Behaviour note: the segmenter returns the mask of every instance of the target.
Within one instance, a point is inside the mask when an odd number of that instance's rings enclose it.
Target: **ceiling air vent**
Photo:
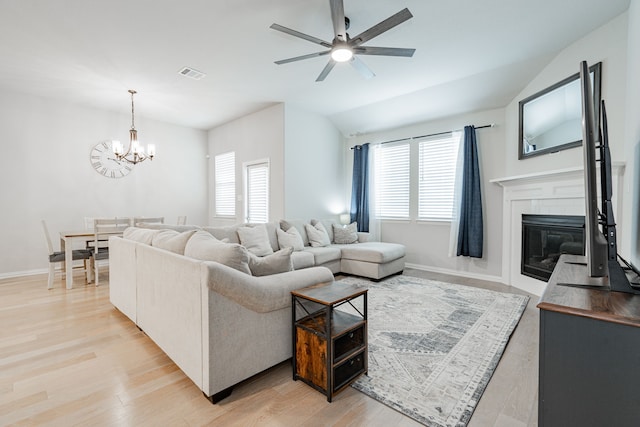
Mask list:
[[[206,76],[206,74],[192,68],[188,67],[183,67],[179,72],[180,75],[196,80],[200,80]]]

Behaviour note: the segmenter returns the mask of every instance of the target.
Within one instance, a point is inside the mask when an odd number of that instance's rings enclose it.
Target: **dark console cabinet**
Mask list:
[[[540,312],[539,387],[539,427],[598,426],[640,426],[640,296],[608,291],[569,286],[571,277],[582,274],[586,275],[586,267],[572,263],[580,258],[564,255],[560,260],[538,304]],[[584,278],[574,278],[577,284]]]

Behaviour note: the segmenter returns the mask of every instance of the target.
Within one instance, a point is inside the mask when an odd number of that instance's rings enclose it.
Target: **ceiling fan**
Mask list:
[[[329,50],[304,55],[281,60],[274,62],[279,65],[330,54],[329,61],[315,81],[323,81],[338,62],[349,62],[363,77],[368,78],[375,76],[368,66],[355,55],[370,55],[389,56],[412,57],[416,49],[406,48],[378,47],[362,46],[362,44],[404,22],[413,17],[410,11],[406,8],[352,38],[346,31],[349,27],[349,18],[345,18],[343,0],[329,0],[334,31],[334,37],[331,43],[323,40],[274,23],[269,28],[321,45]]]

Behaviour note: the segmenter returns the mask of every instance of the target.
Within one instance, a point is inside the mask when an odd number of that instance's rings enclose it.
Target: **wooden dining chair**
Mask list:
[[[56,271],[56,264],[60,264],[62,270],[66,257],[64,251],[55,251],[51,240],[47,225],[45,220],[42,220],[41,222],[48,250],[49,265],[47,289],[52,289]],[[78,249],[72,251],[72,260],[82,260],[86,279],[88,283],[92,281],[92,250],[88,249]]]
[[[130,226],[130,218],[100,218],[98,219],[94,219],[94,238],[91,242],[93,257],[95,284],[97,287],[99,284],[99,267],[100,261],[107,261],[109,257],[108,239],[112,236],[121,235],[126,228]]]
[[[177,219],[177,225],[186,225],[186,216],[178,216]]]
[[[164,217],[134,217],[133,219],[132,226],[138,226],[138,224],[164,224]]]

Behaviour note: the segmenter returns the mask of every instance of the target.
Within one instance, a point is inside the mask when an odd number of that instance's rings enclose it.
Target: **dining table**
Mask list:
[[[72,289],[74,284],[73,271],[73,254],[74,242],[83,242],[83,248],[85,248],[88,241],[94,240],[95,234],[93,230],[74,230],[70,231],[60,231],[60,240],[61,250],[65,252],[65,265],[66,289]],[[118,235],[122,235],[122,231],[117,231],[119,232],[107,233],[102,232],[101,236],[107,234],[116,236]],[[88,275],[89,281],[92,281],[93,272],[91,268]]]

